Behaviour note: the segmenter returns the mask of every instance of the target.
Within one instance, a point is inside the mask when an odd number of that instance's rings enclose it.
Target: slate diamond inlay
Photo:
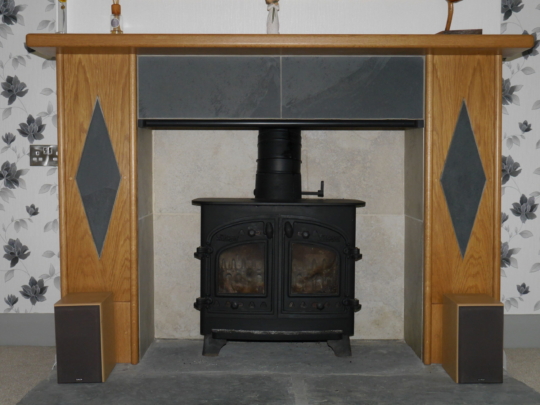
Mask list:
[[[82,154],[76,177],[77,183],[93,238],[98,254],[100,258],[119,187],[121,176],[108,131],[99,100],[97,99]]]
[[[464,258],[476,217],[486,181],[486,177],[465,102],[464,100],[453,136],[440,181],[443,189],[462,257]]]

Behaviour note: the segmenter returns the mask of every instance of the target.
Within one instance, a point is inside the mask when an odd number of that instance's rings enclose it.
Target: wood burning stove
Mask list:
[[[194,256],[201,260],[201,295],[193,305],[201,312],[201,333],[204,337],[203,355],[217,355],[227,340],[326,340],[337,356],[346,356],[351,354],[349,337],[354,334],[354,312],[360,310],[360,305],[354,297],[355,261],[361,258],[360,250],[355,247],[355,230],[356,208],[365,206],[364,201],[339,199],[303,199],[301,189],[301,137],[299,129],[262,129],[259,134],[255,199],[238,199],[202,198],[193,200],[193,204],[202,206],[201,243]],[[322,190],[310,194],[324,195]]]

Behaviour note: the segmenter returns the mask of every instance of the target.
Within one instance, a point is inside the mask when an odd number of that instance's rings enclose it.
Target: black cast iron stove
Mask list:
[[[320,191],[301,193],[301,135],[299,129],[272,128],[259,131],[255,199],[202,198],[193,200],[193,204],[202,207],[201,244],[194,256],[201,260],[201,295],[193,305],[201,312],[201,333],[204,337],[203,356],[217,356],[222,346],[229,340],[300,341],[327,341],[337,356],[351,356],[349,337],[354,334],[354,312],[360,310],[360,305],[354,297],[355,273],[355,261],[362,259],[359,249],[355,247],[355,230],[356,208],[365,206],[365,202],[359,200],[302,198],[303,194],[323,196],[323,182]]]

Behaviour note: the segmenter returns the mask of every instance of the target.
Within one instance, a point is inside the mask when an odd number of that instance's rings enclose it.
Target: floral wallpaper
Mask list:
[[[26,34],[30,32],[54,32],[56,13],[54,0],[0,0],[0,113],[0,239],[4,252],[0,265],[0,313],[53,312],[53,304],[60,298],[57,177],[57,168],[29,167],[29,144],[56,144],[56,92],[55,63],[33,55],[24,43]],[[540,223],[538,206],[540,199],[540,0],[501,0],[501,34],[533,34],[537,38],[534,48],[524,53],[521,58],[505,62],[503,68],[503,136],[502,207],[501,292],[506,314],[540,314]]]
[[[57,144],[56,119],[56,81],[55,62],[45,60],[32,54],[25,44],[25,35],[30,32],[49,32],[55,29],[55,0],[0,0],[0,114],[0,242],[3,248],[3,256],[0,260],[0,312],[8,313],[53,312],[53,304],[60,298],[57,177],[57,169],[53,167],[29,167],[29,148],[31,144]]]
[[[501,34],[533,34],[536,40],[533,48],[523,53],[521,57],[504,63],[503,70],[503,146],[502,169],[502,201],[501,296],[507,314],[540,314],[540,222],[538,205],[540,201],[540,48],[540,0],[502,0],[502,17]]]

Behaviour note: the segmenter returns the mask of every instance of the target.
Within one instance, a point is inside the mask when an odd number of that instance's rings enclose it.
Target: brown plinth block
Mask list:
[[[55,322],[57,357],[57,367],[58,383],[90,383],[105,382],[115,365],[115,352],[113,294],[109,292],[101,293],[72,293],[67,295],[55,304]]]
[[[503,383],[503,304],[488,295],[478,294],[448,294],[444,296],[443,313],[443,367],[456,383]]]

